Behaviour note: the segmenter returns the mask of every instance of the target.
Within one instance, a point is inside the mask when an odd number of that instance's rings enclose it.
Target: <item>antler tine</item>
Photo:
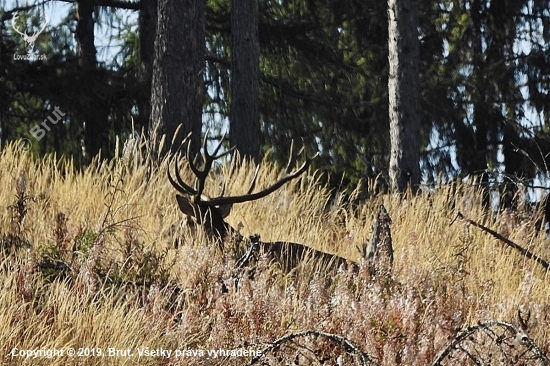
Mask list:
[[[204,161],[206,161],[208,156],[210,156],[208,152],[207,145],[208,138],[210,130],[210,128],[207,128],[207,131],[206,129],[204,137],[203,139],[201,149],[202,147],[202,156]]]
[[[288,161],[285,171],[287,174],[291,171],[291,167],[294,166],[295,163],[298,157],[299,156],[303,154],[305,150],[305,147],[302,147],[298,152],[296,155],[291,154]],[[291,143],[291,152],[293,148],[293,140]],[[306,159],[307,161],[307,157],[306,155]],[[317,156],[316,154],[315,157]]]
[[[291,142],[289,156],[289,160],[285,169],[285,172],[288,174],[291,170],[290,168],[293,162],[293,160],[295,160],[293,152],[294,146],[294,141],[292,138]]]
[[[180,175],[177,162],[177,159],[174,159],[174,168],[176,176],[177,182],[177,184],[172,177],[170,171],[170,164],[168,164],[167,171],[168,178],[173,187],[179,192],[183,194],[187,194],[196,195],[197,192],[184,182]]]
[[[190,167],[196,177],[200,177],[202,174],[202,173],[195,165],[193,157],[191,155],[191,141],[189,141],[187,145],[187,154],[186,154],[189,164]]]
[[[218,154],[219,149],[223,146],[224,141],[226,140],[227,136],[226,134],[223,134],[219,142],[215,148],[212,154],[208,153],[208,152],[205,145],[204,147],[204,151],[207,157],[213,161],[214,161],[222,157],[227,155],[232,152],[236,149],[236,145],[227,150],[222,153]],[[207,134],[208,132],[210,130],[207,130]]]
[[[249,188],[249,189],[246,194],[248,195],[251,194],[255,187],[255,186],[257,179],[258,174],[260,167],[260,165],[257,165],[255,171],[253,178],[253,179]]]
[[[218,155],[213,156],[213,160],[216,160],[233,152],[234,152],[237,147],[238,146],[234,146],[230,148],[222,153],[221,153]],[[216,151],[217,153],[217,150]]]
[[[16,21],[19,16],[18,11],[17,11],[13,14],[12,19],[12,28],[19,34],[23,36],[27,36],[26,33],[23,33],[19,31],[16,27],[15,21]]]
[[[196,177],[194,193],[193,195],[195,201],[200,201],[202,193],[204,189],[206,177],[208,175],[209,167],[207,170],[207,163],[205,160],[205,166],[203,171],[199,170],[195,164],[193,159],[191,155],[191,143],[189,141],[187,151],[187,158],[189,162],[189,166]],[[206,150],[206,138],[203,144],[203,149]],[[203,152],[203,159],[207,159]]]
[[[188,191],[188,193],[192,195],[196,195],[197,193],[197,191],[196,190],[192,188],[184,182],[180,175],[179,169],[177,166],[177,160],[175,163],[175,168],[176,178],[181,187]]]
[[[204,165],[202,171],[198,169],[196,165],[191,162],[190,154],[190,143],[188,147],[187,155],[190,162],[190,167],[193,172],[197,178],[195,191],[196,189],[195,199],[199,201],[205,186],[205,182],[212,167],[214,161],[234,151],[236,147],[233,147],[222,153],[218,154],[219,150],[223,144],[226,138],[225,133],[222,137],[220,141],[215,148],[213,153],[211,155],[208,151],[207,142],[210,129],[207,129],[202,144],[202,157]]]
[[[318,154],[316,154],[312,159],[307,158],[300,168],[284,177],[269,187],[259,192],[255,193],[248,193],[244,195],[239,196],[227,197],[220,197],[210,200],[209,203],[213,205],[220,205],[240,203],[256,200],[264,197],[275,191],[288,182],[294,179],[303,173],[308,168],[310,163]],[[254,187],[255,183],[255,179],[254,177],[252,188]]]
[[[219,197],[223,197],[225,193],[226,187],[226,183],[224,180],[222,187],[221,192]]]
[[[187,158],[191,169],[196,178],[195,183],[195,200],[200,200],[205,184],[206,176],[208,175],[208,171],[206,169],[206,161],[205,164],[205,168],[202,172],[196,165],[195,160],[192,156],[191,151],[191,141],[189,141],[187,151]],[[202,145],[202,149],[206,151],[206,138],[205,138]],[[207,159],[206,158],[203,152],[203,159]]]
[[[206,148],[205,147],[205,152],[210,156],[212,156],[215,160],[215,157],[222,145],[226,138],[226,134],[223,134],[220,140],[214,150],[214,151],[212,155],[209,155]],[[207,130],[207,133],[209,133],[209,130]]]
[[[248,195],[251,194],[255,187],[257,179],[258,173],[259,173],[260,165],[257,165],[255,169],[254,175],[249,188],[246,194]],[[216,198],[213,199],[216,200],[223,198],[225,192],[226,186],[226,182],[224,181],[220,195]]]

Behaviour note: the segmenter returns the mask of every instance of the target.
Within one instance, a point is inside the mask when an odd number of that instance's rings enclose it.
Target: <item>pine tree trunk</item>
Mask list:
[[[158,0],[157,23],[155,46],[155,55],[151,91],[151,103],[150,134],[154,152],[162,156],[169,151],[175,152],[180,148],[183,140],[188,133],[192,131],[191,142],[191,150],[193,154],[198,153],[202,121],[202,109],[204,98],[204,85],[203,78],[205,43],[205,1],[197,0]],[[178,124],[182,124],[182,129],[174,137]],[[164,146],[160,146],[160,141],[165,134]]]
[[[89,101],[81,105],[78,111],[80,120],[84,122],[85,139],[83,153],[83,160],[86,164],[104,148],[102,157],[108,156],[109,128],[108,118],[109,112],[108,103],[105,98],[107,85],[104,82],[103,74],[97,70],[96,49],[94,43],[94,21],[93,17],[94,9],[94,0],[77,0],[76,5],[77,24],[75,34],[78,46],[78,59],[80,67],[80,81],[85,95],[90,97]]]
[[[260,124],[259,101],[259,47],[258,24],[258,0],[232,0],[231,23],[232,44],[231,91],[230,132],[231,144],[237,148],[243,158],[259,159]]]
[[[417,27],[417,7],[416,0],[388,0],[389,40],[389,80],[388,84],[389,92],[389,107],[391,150],[389,175],[392,190],[402,192],[410,185],[413,191],[417,191],[420,181],[419,155],[420,149],[419,93],[419,45]]]
[[[141,130],[141,127],[147,127],[149,123],[151,111],[151,85],[153,69],[154,55],[154,46],[157,23],[157,0],[140,0],[141,6],[139,12],[140,51],[140,57],[141,59],[139,81],[141,89],[138,96],[138,107],[139,113],[138,130]]]

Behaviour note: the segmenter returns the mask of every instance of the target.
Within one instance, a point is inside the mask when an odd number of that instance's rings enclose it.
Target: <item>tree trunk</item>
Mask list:
[[[78,46],[78,57],[80,68],[80,81],[83,89],[90,98],[87,102],[79,105],[79,119],[84,123],[85,136],[83,156],[83,161],[87,163],[103,149],[108,149],[109,133],[109,125],[108,120],[109,110],[107,101],[103,98],[108,94],[104,89],[109,87],[104,82],[103,73],[97,71],[96,49],[94,43],[94,21],[93,17],[94,9],[94,0],[78,0],[76,4],[77,23],[75,35]],[[103,151],[103,157],[107,157],[107,151]]]
[[[163,157],[168,151],[175,152],[180,148],[184,138],[191,132],[191,150],[194,155],[199,150],[202,121],[202,109],[204,98],[204,84],[202,75],[204,66],[205,38],[205,1],[197,0],[186,0],[182,1],[168,0],[158,0],[156,37],[155,42],[155,55],[151,88],[151,103],[150,134],[154,152]],[[182,123],[182,130],[175,136],[176,128]],[[166,136],[163,147],[159,144],[164,134]]]
[[[474,81],[474,94],[476,97],[473,106],[473,122],[472,126],[476,126],[473,132],[473,140],[470,147],[471,151],[470,158],[469,173],[479,177],[479,184],[481,185],[483,194],[483,203],[486,208],[490,208],[490,194],[489,185],[488,164],[490,160],[489,147],[489,135],[492,128],[491,126],[489,110],[493,107],[488,101],[487,96],[492,94],[493,89],[486,80],[487,75],[486,64],[483,43],[484,23],[482,19],[486,10],[482,6],[483,1],[479,0],[472,1],[472,8],[471,13],[473,25],[474,38],[472,46],[474,50],[472,63],[473,67]]]
[[[141,131],[141,127],[147,127],[149,123],[151,111],[151,83],[153,70],[154,54],[154,46],[157,22],[157,0],[141,0],[141,7],[139,11],[140,52],[140,57],[141,61],[140,68],[140,79],[139,81],[141,90],[139,92],[138,98],[139,120],[138,124]]]
[[[260,144],[259,81],[259,46],[258,23],[258,0],[231,0],[231,33],[232,37],[231,68],[231,98],[230,127],[231,145],[236,146],[242,157],[258,161]]]
[[[413,192],[418,189],[420,181],[419,157],[420,149],[419,92],[419,45],[417,27],[417,7],[416,0],[388,0],[389,40],[388,44],[389,52],[389,109],[391,150],[389,171],[391,190],[402,192],[410,185]]]
[[[96,66],[96,51],[94,43],[94,22],[93,18],[94,4],[94,0],[80,0],[76,2],[77,24],[75,33],[78,46],[78,53],[79,63],[82,68],[89,69],[94,69]]]

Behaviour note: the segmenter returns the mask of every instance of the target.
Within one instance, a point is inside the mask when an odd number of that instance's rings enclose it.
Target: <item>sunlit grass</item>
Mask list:
[[[518,309],[531,312],[528,333],[547,352],[550,342],[548,333],[550,294],[549,278],[538,264],[525,258],[490,235],[455,218],[458,212],[495,230],[528,249],[548,259],[548,247],[534,223],[542,213],[493,215],[482,208],[480,190],[472,185],[448,186],[418,195],[377,195],[358,206],[351,206],[319,183],[319,173],[311,172],[261,200],[236,205],[227,220],[245,236],[259,233],[263,241],[288,239],[359,262],[359,249],[370,237],[375,213],[382,202],[391,216],[394,251],[394,280],[372,282],[364,274],[332,273],[330,280],[306,271],[291,279],[260,262],[253,279],[245,277],[238,282],[238,292],[230,279],[235,259],[229,250],[223,255],[202,231],[182,226],[172,187],[166,178],[167,160],[154,167],[120,159],[93,165],[77,173],[69,162],[59,163],[54,156],[37,160],[10,145],[0,153],[0,182],[2,257],[0,271],[0,349],[3,364],[67,364],[68,358],[38,359],[11,358],[11,349],[92,348],[127,350],[139,347],[174,349],[258,348],[293,330],[316,329],[344,335],[386,364],[426,365],[463,326],[487,319],[499,319],[516,323]],[[243,364],[247,359],[170,358],[150,357],[141,359],[124,357],[86,357],[78,361],[88,364],[230,364]],[[204,193],[217,196],[226,180],[226,196],[246,193],[254,168],[245,164],[231,175],[227,167],[212,175]],[[283,174],[280,169],[263,162],[256,189],[264,188]],[[192,183],[192,174],[182,165],[183,178]],[[229,287],[229,293],[221,294],[222,281]]]

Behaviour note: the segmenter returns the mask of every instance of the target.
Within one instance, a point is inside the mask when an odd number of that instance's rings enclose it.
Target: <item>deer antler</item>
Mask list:
[[[41,29],[36,32],[31,36],[18,30],[15,24],[15,21],[18,17],[18,12],[15,12],[12,18],[12,27],[15,31],[16,32],[22,36],[24,40],[27,44],[27,52],[30,54],[34,50],[35,42],[39,34],[43,32],[49,22],[49,19],[47,15],[45,15],[45,21]]]
[[[12,28],[19,34],[24,37],[25,40],[29,39],[31,40],[36,38],[36,36],[43,32],[49,22],[49,18],[46,13],[45,16],[45,21],[41,29],[37,31],[31,36],[29,36],[26,32],[22,32],[17,29],[15,22],[19,17],[19,12],[15,12],[13,15],[11,23],[12,23]]]
[[[201,146],[202,154],[201,154],[204,165],[202,171],[198,168],[191,157],[191,141],[188,142],[187,153],[187,157],[190,169],[191,169],[196,177],[194,189],[184,182],[180,175],[178,167],[177,160],[175,160],[174,167],[176,181],[171,177],[169,166],[168,169],[168,178],[170,182],[180,193],[184,194],[191,195],[196,203],[200,202],[202,193],[205,186],[205,182],[212,167],[214,161],[233,152],[236,147],[233,147],[222,153],[218,154],[218,153],[227,136],[223,136],[211,155],[208,151],[207,140],[209,130],[207,130]]]
[[[202,158],[204,166],[201,171],[191,159],[190,144],[188,144],[187,157],[190,168],[196,177],[194,188],[184,182],[180,175],[177,162],[174,163],[175,179],[171,176],[169,166],[168,169],[168,178],[170,182],[180,193],[192,196],[195,203],[201,203],[201,196],[205,186],[205,182],[212,167],[214,161],[234,151],[236,147],[233,147],[222,153],[218,153],[226,137],[225,134],[214,150],[212,154],[209,153],[206,144],[207,142],[208,130],[202,144]],[[238,196],[223,197],[225,190],[225,185],[222,189],[221,195],[208,201],[208,205],[215,206],[230,205],[236,203],[241,203],[256,200],[264,197],[275,191],[307,170],[311,162],[319,153],[315,154],[311,159],[306,156],[305,162],[295,171],[291,172],[291,168],[298,156],[304,153],[304,147],[295,156],[293,153],[293,144],[291,144],[290,157],[285,170],[286,172],[285,176],[270,186],[256,193],[252,193],[255,187],[259,170],[259,166],[257,166],[250,186],[246,194]]]
[[[307,170],[312,160],[319,155],[317,152],[311,159],[306,156],[306,160],[298,169],[293,172],[290,172],[290,168],[298,156],[304,153],[304,148],[301,149],[295,157],[292,153],[293,145],[291,143],[291,154],[285,170],[288,173],[282,178],[267,188],[253,194],[252,192],[255,186],[257,177],[259,170],[259,166],[256,167],[255,173],[252,182],[248,191],[245,195],[228,197],[217,197],[210,200],[209,203],[213,205],[222,205],[240,203],[256,200],[264,197],[275,191],[288,182],[299,176]]]
[[[12,28],[19,34],[24,37],[28,37],[28,35],[27,34],[20,31],[16,28],[16,26],[15,22],[18,18],[19,16],[19,12],[15,12],[13,15],[11,23],[12,23]]]
[[[196,181],[196,188],[194,196],[200,198],[204,189],[206,179],[212,167],[214,161],[233,152],[237,148],[235,146],[222,153],[218,154],[218,152],[226,138],[226,135],[224,134],[218,144],[215,148],[213,154],[208,153],[207,145],[207,139],[209,132],[209,128],[205,134],[202,145],[202,159],[204,164],[203,171],[199,170],[195,164],[192,161],[190,157],[191,155],[190,151],[191,143],[188,144],[187,155],[189,161],[189,165],[191,169],[197,178]]]

